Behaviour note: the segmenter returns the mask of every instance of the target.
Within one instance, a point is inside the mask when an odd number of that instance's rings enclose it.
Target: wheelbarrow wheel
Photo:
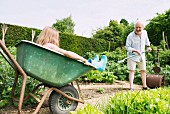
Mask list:
[[[53,90],[49,97],[49,103],[48,101],[50,110],[52,113],[53,114],[67,114],[71,111],[73,111],[77,108],[78,102],[71,100],[58,93],[54,91]],[[74,87],[70,85],[67,85],[59,89],[61,90],[61,91],[69,96],[79,99],[79,95],[77,91]]]

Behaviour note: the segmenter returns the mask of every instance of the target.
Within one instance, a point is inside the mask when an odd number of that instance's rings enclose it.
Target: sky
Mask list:
[[[89,37],[98,29],[109,25],[109,21],[111,20],[115,20],[119,22],[120,22],[121,19],[125,19],[130,23],[134,22],[138,19],[142,21],[145,25],[148,23],[148,20],[153,18],[157,16],[157,13],[162,14],[160,13],[165,13],[166,10],[170,9],[170,0],[0,0],[1,1],[0,12],[0,23],[4,23],[9,24],[22,26],[40,29],[42,29],[46,26],[52,26],[52,24],[56,23],[56,20],[60,20],[67,17],[71,16],[72,19],[75,24],[75,34],[82,36]]]

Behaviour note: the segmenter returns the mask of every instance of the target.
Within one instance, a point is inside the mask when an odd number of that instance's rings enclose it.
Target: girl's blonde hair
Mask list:
[[[38,44],[45,45],[47,43],[51,43],[58,46],[59,48],[59,32],[54,29],[50,27],[45,27],[41,32],[38,37],[37,42]]]

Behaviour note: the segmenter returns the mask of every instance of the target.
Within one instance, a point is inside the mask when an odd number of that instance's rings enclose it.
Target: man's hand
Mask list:
[[[137,50],[133,50],[132,52],[134,52],[138,54],[139,55],[141,55],[141,52]]]
[[[147,50],[149,52],[153,51],[152,50],[151,47],[148,47]]]

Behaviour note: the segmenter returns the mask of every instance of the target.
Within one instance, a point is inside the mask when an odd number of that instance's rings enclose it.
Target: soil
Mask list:
[[[120,92],[124,92],[129,91],[129,85],[127,81],[115,81],[115,83],[113,84],[107,84],[103,83],[97,84],[99,83],[84,84],[80,84],[80,88],[81,90],[82,96],[85,102],[84,104],[80,103],[78,105],[77,109],[80,108],[84,107],[86,104],[90,103],[92,105],[96,105],[98,103],[106,101],[107,103],[107,98],[108,100],[109,96],[113,96],[115,93]],[[6,107],[2,109],[0,109],[0,114],[18,114],[17,107],[12,106],[10,107]],[[22,109],[24,113],[25,114],[29,114],[33,113],[36,107],[35,105],[33,106],[28,106]],[[39,114],[50,114],[50,113],[49,109],[47,105],[46,105],[42,106],[39,112]],[[141,85],[135,85],[134,83],[134,90],[140,90],[142,88]],[[103,93],[98,92],[99,88],[101,88],[105,91],[102,91]],[[48,99],[45,103],[46,104],[47,104]],[[75,87],[77,88],[76,84]]]

